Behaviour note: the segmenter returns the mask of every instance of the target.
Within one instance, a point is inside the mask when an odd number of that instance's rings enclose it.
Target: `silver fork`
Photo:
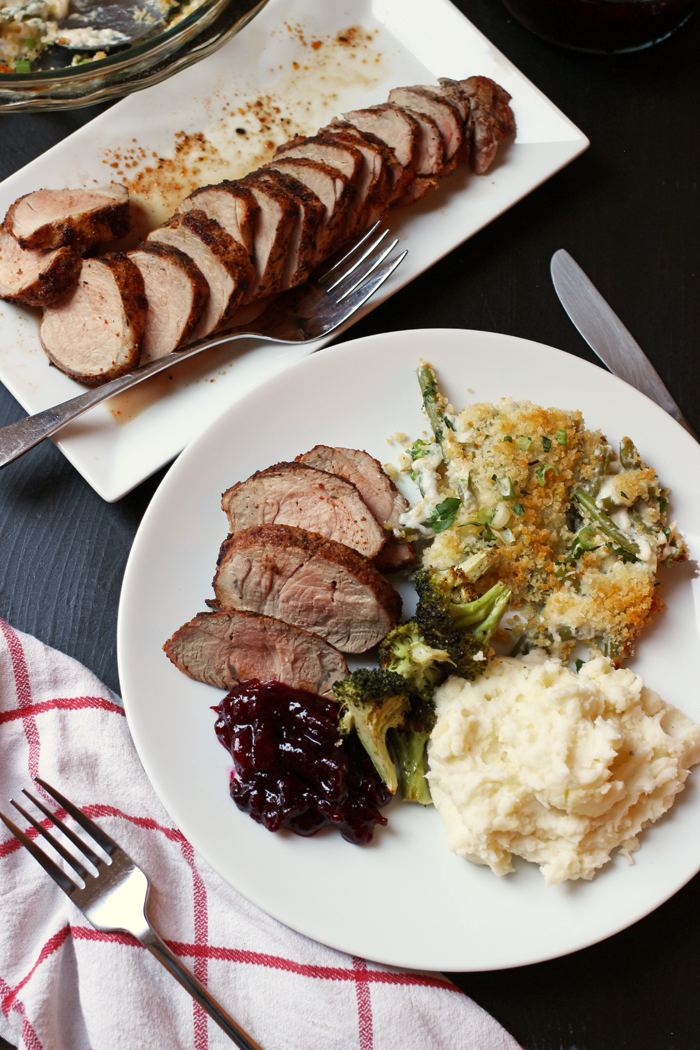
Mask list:
[[[12,804],[76,873],[83,886],[67,874],[24,832],[0,811],[0,818],[76,905],[95,928],[105,932],[117,930],[130,933],[152,953],[203,1008],[241,1050],[262,1050],[259,1046],[216,1001],[196,978],[189,973],[152,927],[147,915],[149,883],[145,874],[113,840],[78,808],[44,780],[37,776],[36,781],[80,826],[107,855],[107,859],[103,858],[37,798],[24,788],[24,793],[53,824],[58,827],[79,853],[78,858],[13,799]],[[96,875],[85,865],[85,861],[97,869]]]
[[[185,359],[230,340],[251,337],[277,343],[299,344],[312,342],[333,332],[363,306],[394,271],[408,253],[404,251],[393,257],[398,238],[385,245],[388,232],[377,223],[336,262],[322,270],[300,288],[283,294],[252,324],[222,332],[198,341],[138,368],[130,373],[92,389],[64,403],[0,428],[0,468],[13,461],[89,409]]]

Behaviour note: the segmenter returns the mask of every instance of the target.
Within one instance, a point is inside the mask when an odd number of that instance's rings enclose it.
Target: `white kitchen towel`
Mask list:
[[[441,975],[401,971],[348,956],[305,938],[266,915],[230,887],[198,856],[164,811],[147,779],[132,744],[121,701],[76,661],[17,631],[0,619],[0,807],[14,819],[19,815],[6,804],[39,774],[95,819],[147,873],[152,885],[151,899],[153,923],[174,952],[263,1048],[272,1050],[520,1050],[514,1039],[489,1015]],[[218,1050],[234,1044],[146,950],[128,935],[97,932],[15,838],[0,823],[0,1035],[22,1050],[193,1050]]]

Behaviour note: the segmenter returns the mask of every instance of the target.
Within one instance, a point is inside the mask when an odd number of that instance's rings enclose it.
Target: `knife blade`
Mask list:
[[[646,395],[675,419],[697,440],[699,439],[685,419],[680,409],[644,352],[581,268],[567,251],[560,249],[552,256],[550,269],[555,290],[570,319],[592,349],[612,373]]]

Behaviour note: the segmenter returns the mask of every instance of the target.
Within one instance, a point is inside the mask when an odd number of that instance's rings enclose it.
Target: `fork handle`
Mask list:
[[[244,338],[253,334],[256,338],[268,339],[253,332],[227,332],[215,337],[197,341],[184,349],[175,351],[146,364],[127,374],[116,378],[60,404],[0,428],[0,468],[15,460],[84,412],[117,394],[127,390],[148,378],[206,349],[214,347],[230,340]]]
[[[241,1050],[263,1050],[216,1001],[202,984],[187,970],[154,930],[150,928],[147,933],[140,937],[141,942],[199,1004]]]

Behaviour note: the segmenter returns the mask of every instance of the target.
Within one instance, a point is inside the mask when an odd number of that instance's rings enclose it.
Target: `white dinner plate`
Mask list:
[[[392,801],[388,824],[367,847],[352,846],[331,830],[309,839],[269,832],[238,810],[227,794],[231,758],[215,737],[213,710],[224,693],[186,678],[166,659],[161,646],[178,627],[206,607],[219,545],[228,531],[219,496],[228,486],[277,461],[290,460],[319,443],[366,449],[385,463],[398,453],[386,438],[400,430],[415,439],[425,428],[415,370],[421,356],[435,364],[442,388],[457,406],[508,395],[566,409],[581,409],[589,429],[601,428],[613,443],[628,433],[673,492],[672,507],[691,549],[691,560],[664,573],[665,609],[643,637],[633,665],[662,696],[700,723],[697,665],[700,596],[694,564],[700,550],[700,494],[692,479],[700,477],[700,449],[687,433],[655,404],[603,370],[557,350],[515,337],[463,330],[417,330],[369,337],[324,350],[265,383],[228,411],[186,449],[158,489],[137,534],[125,575],[119,615],[118,644],[120,676],[129,724],[144,767],[171,817],[206,860],[246,897],[294,929],[347,952],[403,967],[459,971],[511,967],[560,956],[605,938],[641,918],[675,892],[700,869],[700,797],[695,772],[670,814],[644,833],[633,866],[617,855],[593,880],[546,887],[537,867],[518,861],[516,873],[501,878],[450,853],[437,811]]]
[[[0,217],[17,197],[39,187],[92,186],[112,179],[127,183],[137,204],[151,209],[151,227],[165,218],[195,185],[238,177],[270,157],[261,144],[284,142],[290,130],[312,133],[341,111],[383,101],[393,86],[475,74],[490,76],[510,92],[518,130],[485,177],[470,176],[464,167],[412,208],[394,209],[389,223],[410,254],[356,321],[547,179],[587,147],[587,138],[446,0],[272,0],[255,20],[216,54],[158,85],[125,99],[0,184]],[[231,345],[173,371],[174,379],[157,377],[113,404],[100,406],[61,431],[56,443],[93,488],[106,500],[115,501],[179,453],[213,418],[263,380],[325,344],[287,349],[253,342]],[[76,396],[83,388],[50,365],[38,342],[38,314],[0,301],[0,379],[30,414]],[[339,31],[358,24],[368,30],[366,36],[346,46],[336,42]]]

